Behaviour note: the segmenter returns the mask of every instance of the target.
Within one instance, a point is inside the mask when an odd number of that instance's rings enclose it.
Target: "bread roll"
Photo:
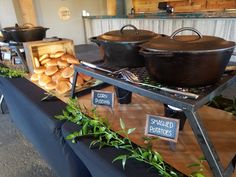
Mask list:
[[[47,58],[41,61],[41,65],[45,65],[47,63],[52,59],[49,58]]]
[[[58,64],[57,65],[58,59],[52,59],[46,63],[46,66],[57,66]]]
[[[60,68],[64,68],[70,65],[69,64],[67,61],[59,60],[58,59],[57,64]]]
[[[52,81],[51,77],[48,76],[44,74],[42,74],[39,78],[39,85],[42,86],[46,86],[46,84],[50,83]]]
[[[71,64],[79,64],[79,60],[75,58],[67,58],[67,62]]]
[[[76,84],[77,87],[82,87],[83,83],[84,85],[84,81],[78,74]],[[70,81],[73,85],[73,77],[72,78],[71,76]]]
[[[35,73],[31,75],[30,80],[34,82],[38,81],[39,79],[39,75]]]
[[[54,54],[54,58],[58,58],[65,54],[65,52],[63,51],[58,51]]]
[[[34,57],[34,61],[35,65],[36,68],[40,67],[40,65],[39,61],[37,57]]]
[[[49,55],[50,58],[55,58],[55,53],[52,53],[50,54]]]
[[[71,78],[69,77],[73,76],[74,72],[74,69],[70,67],[65,67],[67,68],[63,69],[62,73],[62,77],[65,78]]]
[[[57,66],[50,66],[46,68],[45,73],[47,76],[51,76],[57,72],[58,70]]]
[[[71,89],[71,85],[70,82],[66,81],[62,81],[58,83],[56,87],[56,91],[60,94],[61,94],[65,93]]]
[[[65,61],[67,61],[68,58],[75,58],[73,55],[69,54],[65,54],[61,56],[61,59]]]
[[[57,83],[58,78],[62,77],[61,74],[62,71],[60,70],[58,70],[55,74],[51,76],[53,81]]]
[[[39,58],[39,60],[40,62],[49,57],[49,54],[48,53],[41,55]]]
[[[83,77],[83,80],[88,81],[92,79],[92,77],[84,74],[83,73],[79,73],[79,75],[82,79]]]
[[[69,79],[68,78],[64,78],[60,76],[57,80],[56,84],[57,82],[57,84],[62,81],[66,81],[69,82]]]
[[[41,74],[45,72],[46,68],[47,67],[41,66],[39,67],[34,69],[34,72],[37,74]]]
[[[46,84],[45,89],[50,90],[56,89],[57,84],[56,83],[52,81],[53,82],[48,82],[50,83]]]

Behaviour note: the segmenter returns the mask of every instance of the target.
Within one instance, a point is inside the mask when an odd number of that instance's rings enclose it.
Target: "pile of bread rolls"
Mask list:
[[[34,69],[34,73],[32,74],[30,79],[34,82],[36,82],[47,90],[50,91],[55,89],[58,94],[62,94],[67,92],[71,89],[74,73],[74,67],[73,69],[74,64],[79,64],[79,61],[73,55],[66,53],[62,51],[58,51],[54,53],[46,53],[37,57],[34,57],[35,68]],[[79,73],[78,77],[77,78],[76,86],[81,87],[87,81],[93,79],[89,76],[82,74],[84,73]]]

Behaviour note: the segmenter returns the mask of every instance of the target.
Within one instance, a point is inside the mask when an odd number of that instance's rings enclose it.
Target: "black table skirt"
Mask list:
[[[65,141],[61,133],[61,127],[64,123],[63,121],[59,121],[54,118],[55,115],[61,114],[61,111],[65,108],[66,104],[61,101],[55,101],[41,102],[40,100],[45,96],[43,90],[24,78],[13,79],[9,79],[0,77],[0,89],[3,94],[7,104],[12,119],[17,127],[21,130],[24,135],[34,146],[53,169],[58,177],[91,177],[90,173],[85,166],[74,152],[70,147]]]
[[[74,151],[88,168],[93,177],[160,177],[157,172],[148,165],[139,161],[130,159],[127,162],[124,170],[121,164],[121,161],[117,161],[113,163],[112,162],[117,156],[127,154],[128,152],[124,150],[117,149],[112,147],[106,147],[101,149],[97,148],[89,148],[90,143],[92,139],[86,138],[82,138],[76,143],[72,143],[71,140],[67,140],[67,143],[71,146]],[[69,122],[65,122],[62,127],[62,132],[64,137],[68,136],[71,133],[80,129],[76,124]]]

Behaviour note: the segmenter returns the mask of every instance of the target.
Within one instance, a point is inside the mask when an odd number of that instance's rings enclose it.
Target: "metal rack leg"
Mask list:
[[[0,109],[2,114],[4,114],[4,112],[2,108],[2,105],[4,97],[2,93],[1,95],[0,100]]]
[[[197,113],[192,111],[189,111],[185,110],[185,114],[194,133],[200,146],[203,153],[215,177],[228,177],[232,175],[235,167],[235,165],[232,169],[232,165],[224,171],[223,167],[221,163],[213,145],[210,139],[209,138],[207,133]],[[232,160],[231,165],[233,162]]]
[[[24,69],[25,72],[28,72],[29,70],[27,64],[27,63],[24,56],[23,56],[18,48],[14,48],[15,51],[20,58],[22,62]]]
[[[72,86],[71,93],[71,98],[74,98],[75,96],[75,91],[76,83],[78,75],[78,72],[76,71],[75,70],[74,74]]]

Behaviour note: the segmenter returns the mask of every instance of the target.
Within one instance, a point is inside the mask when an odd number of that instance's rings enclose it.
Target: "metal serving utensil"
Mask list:
[[[166,87],[158,86],[153,85],[140,82],[138,77],[133,73],[127,70],[123,70],[119,72],[120,75],[121,73],[121,75],[125,80],[134,84],[142,85],[145,86],[158,89],[164,91],[171,93],[182,95],[188,97],[186,98],[191,98],[196,99],[200,96],[198,95],[193,93],[180,91],[178,90],[171,89]]]
[[[80,61],[80,63],[84,65],[93,69],[96,69],[107,73],[111,75],[117,74],[124,70],[128,69],[127,68],[123,68],[116,71],[113,71],[106,69],[103,68],[98,66],[91,63],[86,62],[84,61]]]

